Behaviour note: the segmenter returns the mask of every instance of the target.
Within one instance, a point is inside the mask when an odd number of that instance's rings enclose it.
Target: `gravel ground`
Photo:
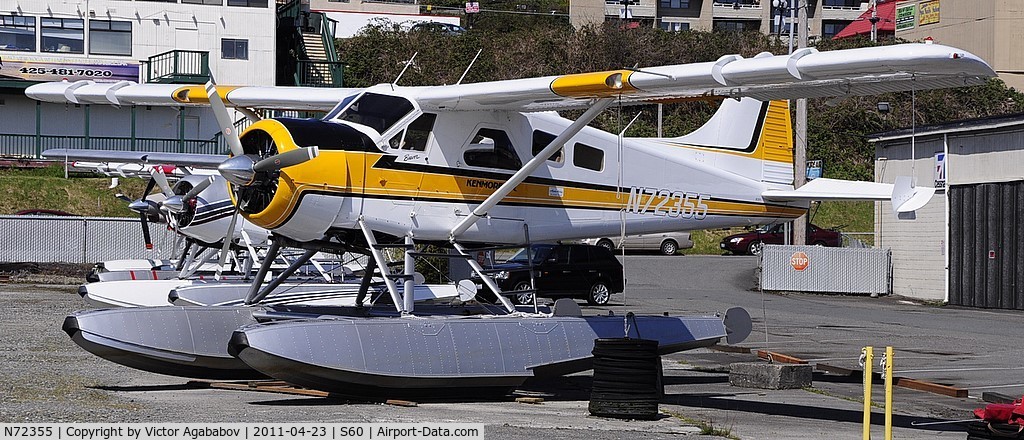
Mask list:
[[[624,421],[588,416],[590,372],[523,387],[550,394],[542,405],[524,405],[509,399],[485,402],[426,402],[412,408],[331,399],[191,387],[186,379],[141,372],[100,359],[79,348],[59,329],[66,314],[85,306],[76,293],[77,285],[0,284],[0,289],[0,375],[0,422],[304,422],[461,422],[485,424],[488,438],[602,439],[700,437],[701,430],[743,439],[860,439],[860,381],[815,374],[813,389],[770,391],[729,387],[727,365],[732,362],[754,360],[753,355],[696,350],[664,357],[666,394],[660,406],[663,417],[653,421]],[[793,295],[769,297],[768,306],[797,313],[791,316],[774,311],[772,340],[787,344],[776,349],[800,356],[797,346],[813,357],[832,357],[855,350],[863,343],[847,330],[838,331],[812,322],[846,322],[826,314],[842,316],[849,307],[870,307],[888,323],[920,315],[920,321],[941,326],[941,322],[969,323],[1016,319],[1014,314],[925,308],[850,298]],[[652,271],[633,275],[649,284],[638,284],[630,300],[646,313],[721,310],[723,304],[747,303],[748,310],[755,310],[762,297],[749,291],[750,277],[745,259],[649,258],[629,264],[631,270]],[[971,408],[983,405],[975,399],[954,399],[897,388],[896,438],[906,439],[965,438],[957,426],[913,427],[914,422],[969,418]],[[682,265],[699,273],[722,273],[716,279],[692,278],[692,290],[681,289],[669,269]],[[875,325],[879,334],[906,334],[921,325],[908,323]],[[979,370],[1002,359],[979,358]],[[617,315],[626,312],[621,305],[612,305]],[[876,407],[874,423],[880,425],[881,415]],[[935,341],[933,352],[944,346],[942,341]],[[876,386],[875,401],[880,401],[880,386]],[[756,336],[745,345],[757,347]],[[963,380],[960,373],[949,382]]]

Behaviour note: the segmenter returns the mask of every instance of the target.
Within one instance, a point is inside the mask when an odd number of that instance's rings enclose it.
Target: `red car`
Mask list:
[[[784,244],[784,224],[774,224],[751,231],[739,234],[730,235],[722,239],[720,248],[738,255],[742,254],[759,255],[764,244]],[[836,247],[841,246],[842,241],[840,232],[834,230],[824,229],[809,223],[806,243],[812,245]]]

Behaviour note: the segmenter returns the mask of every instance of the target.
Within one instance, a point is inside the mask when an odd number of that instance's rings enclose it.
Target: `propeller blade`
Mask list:
[[[204,180],[200,182],[195,186],[187,193],[186,193],[182,199],[186,202],[194,198],[211,185],[215,177],[211,176],[209,178]]]
[[[313,159],[319,155],[319,148],[316,146],[305,148],[301,148],[272,156],[259,161],[253,166],[253,170],[257,172],[262,172],[277,171],[283,168],[297,165]]]
[[[222,133],[231,151],[232,155],[237,156],[243,155],[244,151],[237,134],[234,129],[233,122],[224,104],[216,90],[216,85],[212,74],[210,74],[210,81],[206,83],[206,91],[210,104]]]
[[[152,191],[156,184],[155,180],[151,178],[149,181],[141,198],[141,200],[145,201],[151,191]]]
[[[171,197],[175,195],[168,182],[167,178],[162,169],[158,167],[154,167],[151,171],[152,178],[160,188],[163,193],[166,197]]]
[[[151,236],[148,221],[148,215],[144,212],[140,212],[140,217],[145,247],[148,251],[154,248],[151,240]]]

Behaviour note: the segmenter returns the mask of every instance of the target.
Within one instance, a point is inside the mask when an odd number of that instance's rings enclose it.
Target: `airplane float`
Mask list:
[[[231,156],[195,157],[197,166],[215,167],[230,184],[234,205],[244,218],[281,238],[271,246],[358,250],[371,255],[370,263],[387,268],[381,250],[391,247],[407,248],[404,272],[384,276],[392,309],[358,307],[311,314],[259,305],[276,279],[262,287],[255,282],[242,307],[178,307],[77,313],[68,317],[64,328],[78,344],[105,358],[153,371],[185,375],[205,374],[233,356],[258,372],[307,387],[351,394],[407,395],[431,388],[508,388],[534,376],[588,369],[594,339],[639,335],[634,331],[624,334],[622,316],[586,316],[562,300],[549,313],[537,306],[517,309],[502,295],[497,305],[472,304],[414,307],[411,278],[416,242],[452,247],[494,292],[501,291],[470,254],[477,247],[621,234],[639,234],[773,223],[802,216],[812,200],[892,200],[895,212],[913,211],[926,203],[933,191],[900,179],[896,185],[821,179],[794,189],[791,116],[785,99],[846,96],[976,85],[996,74],[983,60],[960,49],[924,43],[822,52],[807,47],[789,55],[725,56],[710,62],[457,85],[405,87],[393,83],[358,89],[186,86],[121,83],[47,83],[28,88],[27,95],[43,101],[123,105],[211,105],[231,148]],[[712,119],[692,133],[676,138],[628,138],[586,126],[608,107],[704,96],[727,97]],[[725,316],[636,316],[629,324],[649,339],[657,339],[662,353],[742,340],[750,330],[749,314],[734,308]],[[239,138],[233,132],[224,103],[249,115],[255,107],[328,111],[322,119],[263,119],[254,122]],[[47,156],[130,161],[141,153],[57,150]],[[574,122],[553,111],[586,109]],[[207,334],[186,322],[206,322],[217,330]],[[174,330],[190,337],[167,341]]]

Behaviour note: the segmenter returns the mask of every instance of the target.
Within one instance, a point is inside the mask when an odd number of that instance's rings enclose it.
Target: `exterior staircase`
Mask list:
[[[293,0],[288,2],[278,2],[278,50],[282,52],[278,53],[278,85],[317,87],[342,87],[343,69],[334,46],[334,31],[337,23],[322,13],[309,11],[308,4],[303,4],[298,0]]]

